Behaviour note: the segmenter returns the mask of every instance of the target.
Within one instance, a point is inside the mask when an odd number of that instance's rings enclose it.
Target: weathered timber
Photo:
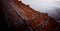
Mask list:
[[[20,1],[16,0],[2,0],[3,6],[3,10],[5,14],[6,19],[8,24],[8,27],[16,31],[49,31],[53,29],[54,29],[55,26],[56,28],[57,23],[54,19],[47,15],[49,14],[45,13],[39,12],[29,7],[29,5],[26,5]]]

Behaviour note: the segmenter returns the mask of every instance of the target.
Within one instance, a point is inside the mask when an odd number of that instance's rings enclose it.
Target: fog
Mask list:
[[[59,21],[60,23],[60,0],[18,0],[21,1],[25,4],[28,5],[30,5],[30,7],[38,11],[45,13],[45,12],[49,14],[49,16],[50,16],[56,19],[58,23]]]

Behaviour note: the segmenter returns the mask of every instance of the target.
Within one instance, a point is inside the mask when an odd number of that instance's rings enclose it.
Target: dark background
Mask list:
[[[3,9],[2,11],[2,7],[1,0],[0,1],[0,31],[10,31],[7,24],[4,14]]]

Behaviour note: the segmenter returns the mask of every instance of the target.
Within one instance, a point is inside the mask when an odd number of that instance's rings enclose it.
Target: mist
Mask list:
[[[27,5],[31,5],[29,6],[37,11],[43,12],[44,13],[48,13],[48,15],[56,19],[58,23],[59,22],[60,24],[60,0],[18,0],[21,1],[25,4]]]

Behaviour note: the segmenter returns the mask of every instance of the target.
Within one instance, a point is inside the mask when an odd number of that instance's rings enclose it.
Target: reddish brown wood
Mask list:
[[[6,0],[8,1],[4,0],[3,2],[3,6],[5,7],[3,7],[5,14],[6,19],[8,23],[8,26],[12,29],[16,31],[49,31],[55,28],[57,24],[57,23],[54,19],[47,15],[49,14],[45,13],[42,13],[35,10],[29,7],[29,5],[26,5],[20,1],[14,0]],[[4,1],[5,1],[5,2],[4,3]]]

